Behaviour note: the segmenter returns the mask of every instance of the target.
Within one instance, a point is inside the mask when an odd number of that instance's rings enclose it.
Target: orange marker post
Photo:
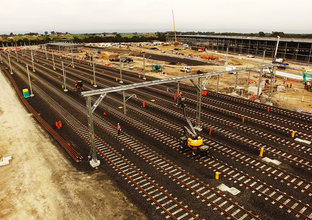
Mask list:
[[[142,102],[142,107],[145,108],[145,101]]]
[[[219,174],[221,173],[217,172],[215,174],[215,179],[218,180],[219,178]]]
[[[262,157],[263,157],[264,148],[263,146],[260,150],[260,152],[259,156]]]
[[[267,109],[268,113],[270,110],[269,106]]]
[[[243,116],[242,121],[243,124],[245,122],[245,118]]]
[[[212,132],[212,128],[210,128],[209,133],[210,136]]]

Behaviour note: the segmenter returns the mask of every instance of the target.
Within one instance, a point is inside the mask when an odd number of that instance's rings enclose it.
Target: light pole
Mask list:
[[[31,54],[32,66],[33,72],[35,72],[34,61],[34,57],[33,52],[31,49]]]
[[[15,53],[17,61],[18,62],[19,62],[18,53],[17,54],[17,49],[15,49]]]
[[[10,59],[10,52],[8,52],[8,57],[10,70],[10,74],[13,74],[12,69],[12,67]]]
[[[120,71],[120,79],[119,83],[123,84],[122,75],[122,67],[121,56],[119,55]]]
[[[63,72],[64,84],[64,92],[67,92],[68,90],[66,86],[66,77],[64,65],[64,63],[62,60],[62,68]]]
[[[31,93],[30,96],[33,97],[34,96],[31,83],[29,70],[28,65],[27,63],[26,66],[27,70],[29,85]]]
[[[72,68],[75,68],[74,64],[73,51],[71,47],[72,60]]]
[[[54,57],[54,53],[52,51],[52,58],[53,66],[53,70],[56,70]]]
[[[144,76],[143,74],[143,80],[146,80],[145,71],[145,61],[146,63],[145,56],[145,51],[143,54],[143,72]]]
[[[93,86],[96,87],[97,87],[95,73],[95,65],[94,56],[92,52],[92,56],[93,68],[93,77],[94,75]]]
[[[47,50],[47,46],[45,44],[45,51],[46,59],[48,60]]]

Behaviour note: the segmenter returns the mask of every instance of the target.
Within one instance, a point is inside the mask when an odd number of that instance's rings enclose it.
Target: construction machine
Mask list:
[[[76,80],[76,82],[74,86],[75,91],[83,91],[84,90],[83,86],[83,82],[80,80]]]
[[[180,138],[181,142],[181,146],[180,144],[181,149],[190,149],[193,156],[198,156],[198,157],[207,155],[209,148],[207,145],[204,145],[204,141],[198,133],[199,132],[193,125],[190,119],[187,117],[186,110],[185,98],[182,97],[182,93],[181,92],[178,96],[177,101],[177,105],[181,107],[183,111],[184,117],[186,121],[186,125],[183,130],[183,136]]]
[[[162,70],[162,65],[158,64],[152,64],[152,69],[153,71],[157,71],[161,72]]]
[[[312,84],[311,86],[312,82],[312,75],[311,73],[302,72],[303,76],[304,86],[305,84],[305,89],[309,90],[307,91],[312,91]],[[308,78],[306,77],[311,78],[311,80],[307,79]]]

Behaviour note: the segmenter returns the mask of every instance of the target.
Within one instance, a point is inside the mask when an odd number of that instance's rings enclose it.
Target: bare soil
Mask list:
[[[57,146],[53,144],[49,137],[37,124],[18,99],[14,90],[10,87],[9,83],[2,73],[0,75],[0,161],[4,155],[13,157],[9,165],[0,167],[0,219],[146,219],[146,217],[128,200],[126,196],[119,191],[110,180],[106,174],[101,171],[94,171],[90,173],[79,171],[64,156]]]
[[[147,53],[161,55],[168,55],[168,61],[153,60],[151,59],[146,59],[145,68],[146,75],[148,75],[160,78],[167,78],[175,76],[180,76],[192,74],[196,74],[198,70],[205,72],[225,71],[226,54],[224,52],[214,51],[206,51],[200,52],[189,49],[183,50],[181,45],[178,46],[177,51],[173,45],[167,46],[151,46],[139,47],[135,46],[125,47],[111,47],[100,50],[103,55],[107,59],[98,57],[97,62],[104,63],[108,63],[113,67],[119,68],[119,62],[108,62],[108,56],[115,53],[119,53],[125,56],[133,57],[134,63],[134,71],[143,73],[143,57],[136,56],[143,50]],[[291,79],[285,79],[282,77],[276,77],[276,81],[274,84],[274,91],[272,101],[273,105],[295,111],[299,108],[305,111],[312,111],[312,92],[304,89],[303,81],[298,81]],[[263,61],[263,59],[258,57],[252,58],[247,58],[246,55],[236,54],[230,54],[228,57],[228,65],[232,65],[240,68],[260,65]],[[180,71],[183,64],[172,65],[170,57],[187,58],[195,59],[202,62],[207,62],[207,65],[191,66],[193,72],[189,73],[184,73]],[[219,88],[221,92],[228,93],[233,92],[235,78],[234,74],[223,75],[220,81]],[[304,64],[300,65],[296,63],[289,62],[290,64],[286,72],[302,76],[302,71],[307,70],[311,70],[310,66]],[[247,93],[248,89],[247,83],[248,73],[239,72],[238,86],[243,87],[243,98],[248,98],[252,95]],[[251,82],[250,86],[258,86],[259,72],[251,72]],[[212,55],[220,57],[217,61],[213,61],[216,65],[211,65],[211,61],[200,58],[201,55]],[[216,78],[212,78],[206,83],[206,88],[215,89],[216,87]],[[156,72],[152,71],[152,64],[161,64],[163,67],[163,72]],[[269,93],[269,86],[263,90],[262,97],[267,97]],[[275,91],[278,85],[285,86],[286,90],[279,92]],[[128,69],[129,64],[123,64],[123,69]],[[270,59],[266,58],[263,62],[270,63]],[[189,82],[182,82],[188,84],[193,85]],[[267,80],[267,78],[263,78],[262,80]],[[263,98],[262,101],[267,100]]]

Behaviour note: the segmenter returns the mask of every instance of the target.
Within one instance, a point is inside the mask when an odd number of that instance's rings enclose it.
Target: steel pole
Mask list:
[[[219,76],[218,74],[217,79],[216,91],[218,94],[219,90],[219,86],[220,78],[220,74]]]
[[[19,62],[18,53],[17,54],[17,49],[15,49],[15,51],[17,62]]]
[[[27,70],[29,85],[31,93],[30,96],[33,97],[34,96],[31,83],[29,70],[28,65],[27,63],[26,66]]]
[[[123,105],[124,113],[125,115],[127,111],[126,108],[126,98],[125,91],[123,91]]]
[[[228,50],[229,48],[227,46],[226,55],[226,59],[225,66],[228,66]]]
[[[264,62],[266,52],[266,50],[264,50],[263,53],[263,64]]]
[[[249,86],[250,82],[250,71],[249,69],[248,73],[247,86]]]
[[[92,54],[93,60],[92,58],[93,62],[93,77],[94,81],[92,82],[94,82],[93,86],[96,87],[97,87],[95,73],[95,63],[93,55]]]
[[[120,79],[119,83],[123,84],[121,83],[123,83],[122,76],[122,67],[121,56],[119,56],[120,70]]]
[[[259,74],[259,78],[257,92],[257,99],[259,99],[260,91],[260,87],[262,79],[263,69],[264,68],[262,68]]]
[[[71,47],[72,59],[72,68],[75,68],[74,63],[73,51]]]
[[[66,77],[64,65],[63,60],[62,62],[63,75],[64,81],[64,92],[67,92],[68,91],[66,87]]]
[[[88,114],[88,120],[89,136],[91,144],[90,152],[88,157],[92,159],[89,162],[91,166],[95,168],[99,166],[100,165],[100,161],[97,158],[95,141],[94,140],[95,136],[94,129],[92,113],[91,101],[91,97],[87,97],[86,102]]]
[[[146,63],[145,65],[146,60],[145,57],[145,53],[143,53],[143,80],[146,80],[146,76],[145,67]]]
[[[198,130],[201,130],[201,112],[202,96],[202,91],[201,78],[198,78],[198,82],[197,95],[197,104],[196,121],[196,126]]]
[[[10,52],[8,52],[8,58],[10,70],[10,74],[13,74],[11,62],[10,57]]]
[[[35,72],[34,61],[34,57],[33,52],[31,49],[31,54],[32,66],[33,72]]]
[[[54,53],[52,51],[52,58],[53,66],[53,70],[56,70],[54,57]]]
[[[46,58],[48,61],[47,49],[46,45],[45,47],[45,52]]]
[[[273,68],[272,73],[273,75],[271,79],[270,91],[268,99],[268,100],[270,103],[273,95],[273,89],[275,81],[275,76],[276,70],[274,65]]]
[[[237,86],[238,76],[238,72],[236,72],[235,85],[234,89],[236,90]]]

